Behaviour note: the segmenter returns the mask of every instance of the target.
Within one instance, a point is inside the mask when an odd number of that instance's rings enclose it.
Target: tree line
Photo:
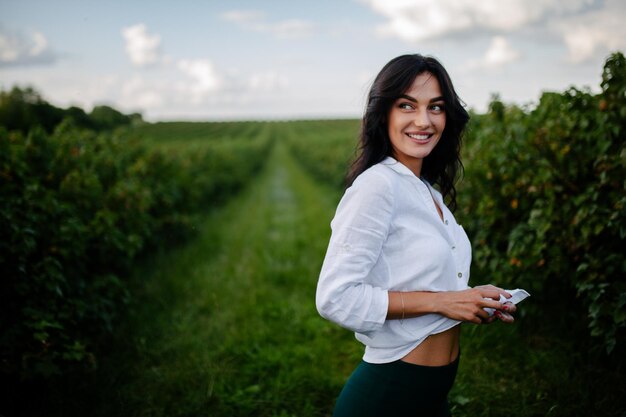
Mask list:
[[[34,127],[38,126],[48,133],[52,133],[55,127],[68,118],[76,127],[98,131],[109,130],[121,126],[141,123],[143,119],[141,113],[124,114],[108,105],[97,105],[88,113],[80,107],[74,106],[64,109],[55,106],[44,100],[38,92],[31,87],[23,88],[16,86],[7,91],[0,91],[0,126],[4,126],[8,131],[19,131],[25,134]]]

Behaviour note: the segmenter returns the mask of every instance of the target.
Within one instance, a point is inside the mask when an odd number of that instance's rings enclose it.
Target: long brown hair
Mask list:
[[[470,117],[455,91],[451,80],[446,70],[435,58],[413,54],[399,56],[386,64],[376,77],[369,92],[367,105],[361,125],[357,155],[346,178],[346,186],[349,187],[362,172],[389,156],[393,156],[393,150],[388,134],[387,120],[391,107],[396,100],[409,89],[416,77],[426,71],[437,78],[444,98],[446,117],[446,125],[439,143],[424,160],[420,175],[431,184],[437,185],[451,210],[456,209],[456,194],[455,183],[463,168],[460,158],[461,136]]]

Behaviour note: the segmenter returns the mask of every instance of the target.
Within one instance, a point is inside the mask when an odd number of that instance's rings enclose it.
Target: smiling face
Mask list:
[[[424,158],[430,154],[440,139],[446,124],[445,104],[437,78],[430,73],[424,72],[416,77],[409,89],[393,103],[388,118],[388,133],[393,150],[393,156],[411,170],[416,176],[420,175]]]

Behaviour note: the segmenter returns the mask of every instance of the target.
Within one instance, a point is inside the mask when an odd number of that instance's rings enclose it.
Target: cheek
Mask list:
[[[390,139],[393,140],[399,134],[401,122],[400,124],[399,119],[396,114],[395,116],[392,111],[389,116],[388,120],[387,129],[387,133]]]
[[[443,131],[445,129],[446,123],[446,116],[447,115],[443,114],[439,122],[439,127],[440,131]]]

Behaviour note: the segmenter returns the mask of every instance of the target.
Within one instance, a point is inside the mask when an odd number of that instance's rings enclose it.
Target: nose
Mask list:
[[[414,116],[413,122],[416,127],[426,127],[430,126],[431,122],[429,113],[427,109],[425,108],[420,107],[416,110],[415,114],[415,118]]]

